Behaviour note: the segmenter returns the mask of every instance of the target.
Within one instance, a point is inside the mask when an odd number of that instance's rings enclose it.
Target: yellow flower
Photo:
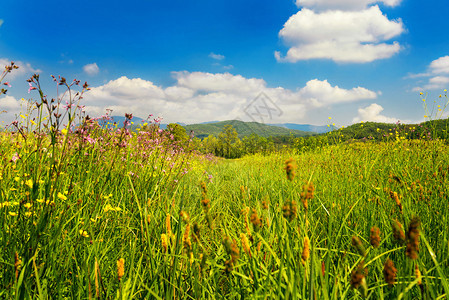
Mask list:
[[[19,215],[15,212],[9,212],[9,215],[14,217],[15,216]]]
[[[32,179],[29,179],[25,181],[25,185],[27,185],[31,190],[33,187],[33,183]]]
[[[29,217],[33,214],[30,212],[25,212],[24,216],[25,214],[25,217]]]
[[[31,208],[32,204],[33,203],[26,203],[25,202],[24,207],[28,209]]]
[[[90,236],[88,235],[87,231],[80,229],[79,231],[80,235],[87,238],[88,237]]]
[[[58,191],[57,197],[62,200],[67,200],[67,197],[63,194],[59,192]]]
[[[66,130],[65,128],[61,130],[61,132],[63,135],[67,135],[68,132],[67,129]]]

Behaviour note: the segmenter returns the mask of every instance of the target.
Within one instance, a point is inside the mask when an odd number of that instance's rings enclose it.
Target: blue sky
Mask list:
[[[189,123],[232,119],[253,120],[254,116],[246,112],[261,103],[253,101],[261,93],[267,97],[266,106],[276,107],[276,113],[269,116],[262,108],[258,111],[264,116],[255,120],[270,123],[294,123],[327,124],[330,116],[337,125],[347,125],[358,121],[405,122],[422,122],[424,114],[419,92],[428,93],[428,101],[442,101],[438,97],[449,85],[449,41],[447,37],[449,6],[442,0],[419,1],[415,0],[366,0],[210,1],[203,0],[191,1],[43,1],[3,0],[0,12],[0,64],[16,61],[21,68],[6,79],[12,85],[7,95],[0,98],[0,110],[9,111],[0,115],[0,119],[10,121],[20,110],[20,98],[37,98],[37,93],[27,93],[28,85],[25,80],[35,72],[40,72],[45,92],[54,97],[57,93],[49,75],[57,75],[88,82],[92,89],[85,96],[86,111],[93,116],[102,115],[109,107],[115,116],[128,112],[144,118],[151,114],[163,117],[165,122]]]

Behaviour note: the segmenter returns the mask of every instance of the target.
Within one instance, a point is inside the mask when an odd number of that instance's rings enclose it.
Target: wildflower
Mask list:
[[[247,255],[251,257],[251,252],[249,242],[247,236],[243,233],[240,234],[240,235],[242,247],[246,253]]]
[[[384,265],[383,273],[384,275],[385,282],[386,282],[391,286],[395,284],[396,275],[397,273],[397,269],[396,269],[393,261],[389,259],[387,259]]]
[[[419,238],[420,234],[419,229],[420,225],[420,221],[418,217],[413,217],[411,221],[410,222],[407,234],[406,254],[410,259],[414,260],[418,258],[419,244]]]
[[[18,213],[16,212],[8,212],[9,215],[14,217],[18,215]]]
[[[57,197],[62,200],[67,200],[67,197],[63,194],[60,192],[58,192]]]
[[[87,231],[80,229],[79,232],[80,235],[87,238],[88,237],[90,236],[88,235]]]
[[[121,278],[124,276],[124,266],[125,260],[122,258],[121,258],[117,260],[117,273],[118,279],[120,282]]]
[[[31,190],[33,187],[33,183],[32,179],[29,179],[25,181],[25,185],[27,185]]]
[[[11,162],[17,163],[16,162],[17,160],[21,158],[20,157],[17,153],[17,151],[12,157],[10,161]]]
[[[29,94],[32,90],[36,90],[36,87],[33,87],[31,83],[29,83],[29,87],[28,92]]]
[[[68,130],[64,128],[64,129],[61,130],[61,132],[63,135],[67,135],[68,131]]]
[[[28,203],[30,202],[26,203],[25,202],[24,207],[28,209],[31,208],[32,204],[33,203]]]
[[[290,182],[291,181],[294,179],[295,175],[295,171],[296,167],[293,158],[291,158],[285,161],[285,163],[286,165],[284,169],[286,170],[287,178]]]
[[[308,237],[306,236],[305,236],[303,244],[303,249],[301,257],[304,263],[308,260],[310,253],[310,241]]]
[[[377,227],[372,227],[370,231],[370,243],[374,248],[378,248],[380,243],[380,229]]]
[[[353,235],[351,242],[352,244],[356,249],[361,256],[365,256],[366,252],[365,253],[365,249],[361,241],[358,237],[354,236]]]

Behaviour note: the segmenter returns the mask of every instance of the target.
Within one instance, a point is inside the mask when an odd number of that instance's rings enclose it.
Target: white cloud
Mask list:
[[[445,89],[449,87],[449,56],[444,56],[432,61],[428,67],[428,72],[416,74],[412,74],[406,77],[407,78],[430,77],[426,85],[419,87],[414,87],[411,91],[423,92],[427,90],[440,90]]]
[[[220,54],[216,54],[212,52],[209,55],[209,57],[214,59],[217,60],[221,60],[225,59],[225,56]]]
[[[1,111],[5,110],[9,112],[13,111],[15,112],[19,110],[20,108],[20,104],[18,100],[11,96],[5,96],[1,98],[0,99],[0,111]]]
[[[296,122],[305,121],[309,112],[325,106],[329,107],[336,104],[376,98],[376,93],[361,87],[346,89],[331,85],[326,80],[322,81],[315,79],[310,81],[303,87],[293,91],[282,87],[270,88],[263,79],[253,78],[246,78],[240,75],[233,75],[229,73],[219,73],[191,72],[184,71],[171,73],[176,82],[174,85],[165,88],[148,81],[138,78],[130,79],[126,77],[121,77],[98,87],[94,87],[84,95],[84,103],[89,114],[98,116],[104,113],[106,108],[113,109],[113,115],[122,115],[126,113],[132,113],[141,117],[152,114],[164,117],[164,122],[187,122],[192,123],[215,120],[240,119],[248,120],[249,117],[245,115],[245,109],[262,91],[283,111],[282,120],[270,120],[270,123],[291,121]],[[315,122],[318,120],[309,120]]]
[[[327,80],[322,81],[315,79],[307,82],[306,86],[299,91],[303,99],[308,99],[314,106],[319,107],[336,103],[340,103],[351,102],[357,101],[361,99],[374,99],[378,96],[376,93],[365,88],[360,87],[352,88],[351,90],[343,89],[337,86],[331,86]]]
[[[83,67],[83,71],[88,74],[88,75],[93,76],[98,74],[100,70],[97,64],[95,63],[91,63],[93,64],[88,64],[84,66]]]
[[[306,7],[288,19],[279,33],[280,38],[290,47],[285,57],[281,56],[280,52],[276,51],[275,56],[278,61],[291,62],[296,62],[300,60],[317,59],[329,59],[339,62],[365,63],[380,59],[388,58],[400,51],[401,47],[397,42],[389,43],[384,42],[401,34],[404,30],[401,20],[390,20],[384,16],[377,5],[360,11],[352,11],[330,10],[318,13]]]
[[[30,63],[26,63],[21,61],[14,61],[15,65],[16,65],[20,68],[11,71],[7,76],[4,81],[9,81],[14,79],[23,75],[25,75],[29,76],[29,77],[35,73],[41,73],[42,71],[38,69],[33,68]],[[10,65],[11,62],[12,61],[6,58],[0,58],[0,67],[3,72],[5,65]]]
[[[375,3],[382,3],[388,6],[394,7],[398,5],[402,0],[296,0],[296,5],[299,7],[304,7],[311,8],[315,10],[358,10],[365,9],[369,5]]]
[[[432,73],[436,74],[440,74],[444,73],[445,74],[449,74],[449,56],[444,56],[432,61],[429,67]]]
[[[363,121],[381,122],[384,123],[395,123],[399,120],[396,118],[388,117],[380,114],[384,109],[381,105],[374,103],[372,103],[372,104],[364,108],[359,108],[358,111],[358,115],[353,119],[353,123],[357,123]]]

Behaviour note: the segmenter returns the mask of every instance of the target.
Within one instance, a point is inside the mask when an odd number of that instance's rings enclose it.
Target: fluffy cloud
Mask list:
[[[97,75],[98,74],[100,70],[97,64],[95,63],[91,63],[93,64],[88,64],[84,66],[83,67],[83,71],[87,74],[91,76]]]
[[[225,59],[225,56],[220,54],[216,54],[212,52],[209,55],[209,57],[214,59],[217,60],[221,60]]]
[[[38,69],[33,68],[30,63],[26,63],[21,61],[14,61],[15,63],[19,68],[12,71],[7,76],[6,81],[12,80],[23,75],[31,76],[32,74],[37,73],[41,73],[42,71]],[[0,58],[0,67],[2,71],[4,70],[4,66],[9,65],[10,65],[11,62],[12,61],[6,58]]]
[[[389,43],[384,42],[400,34],[404,31],[403,25],[401,20],[390,21],[387,17],[383,15],[377,5],[361,11],[350,11],[332,10],[319,13],[309,9],[305,8],[289,18],[279,35],[290,48],[285,57],[281,56],[280,52],[276,51],[275,56],[278,61],[289,62],[296,62],[300,60],[317,59],[329,59],[339,62],[365,63],[380,59],[388,58],[400,51],[401,47],[397,42]]]
[[[398,119],[381,115],[381,113],[384,109],[383,107],[375,103],[372,103],[372,104],[364,108],[359,108],[358,111],[358,115],[353,119],[353,123],[364,121],[380,122],[387,123],[394,123],[398,121]]]
[[[308,111],[313,111],[336,104],[376,98],[376,93],[361,87],[346,89],[331,85],[326,80],[322,81],[315,79],[310,81],[303,87],[296,90],[292,90],[281,87],[272,88],[262,79],[245,77],[228,73],[222,73],[184,72],[173,72],[172,75],[176,82],[173,86],[166,87],[158,86],[152,82],[137,78],[131,79],[123,76],[102,86],[92,88],[84,97],[87,112],[92,115],[102,115],[108,107],[113,110],[113,115],[122,115],[126,113],[132,113],[141,117],[152,114],[164,117],[164,122],[188,122],[192,123],[216,120],[239,119],[249,121],[252,117],[247,111],[253,109],[263,112],[258,115],[257,121],[262,122],[266,121],[272,123],[289,121],[294,122],[307,121]],[[275,107],[278,111],[268,120],[264,110],[269,106]],[[253,100],[261,94],[266,96],[263,100]],[[282,119],[273,119],[282,114]],[[308,120],[312,122],[317,120]]]
[[[321,107],[327,105],[338,103],[352,102],[357,101],[361,99],[374,99],[377,97],[376,93],[365,88],[360,87],[352,88],[351,90],[343,89],[337,86],[331,86],[327,80],[322,81],[315,79],[307,82],[306,86],[300,90],[300,94],[302,99],[308,99],[309,103],[317,107]]]
[[[381,2],[388,6],[394,7],[398,5],[402,1],[400,0],[340,0],[296,0],[296,5],[299,7],[304,7],[311,8],[315,10],[360,10],[364,9],[369,5],[375,3],[379,3]]]
[[[424,73],[416,74],[409,75],[408,78],[429,77],[428,81],[425,85],[421,87],[417,87],[413,88],[413,91],[417,91],[419,92],[429,90],[438,90],[445,89],[449,87],[449,56],[443,56],[431,62],[428,68],[428,72]]]

